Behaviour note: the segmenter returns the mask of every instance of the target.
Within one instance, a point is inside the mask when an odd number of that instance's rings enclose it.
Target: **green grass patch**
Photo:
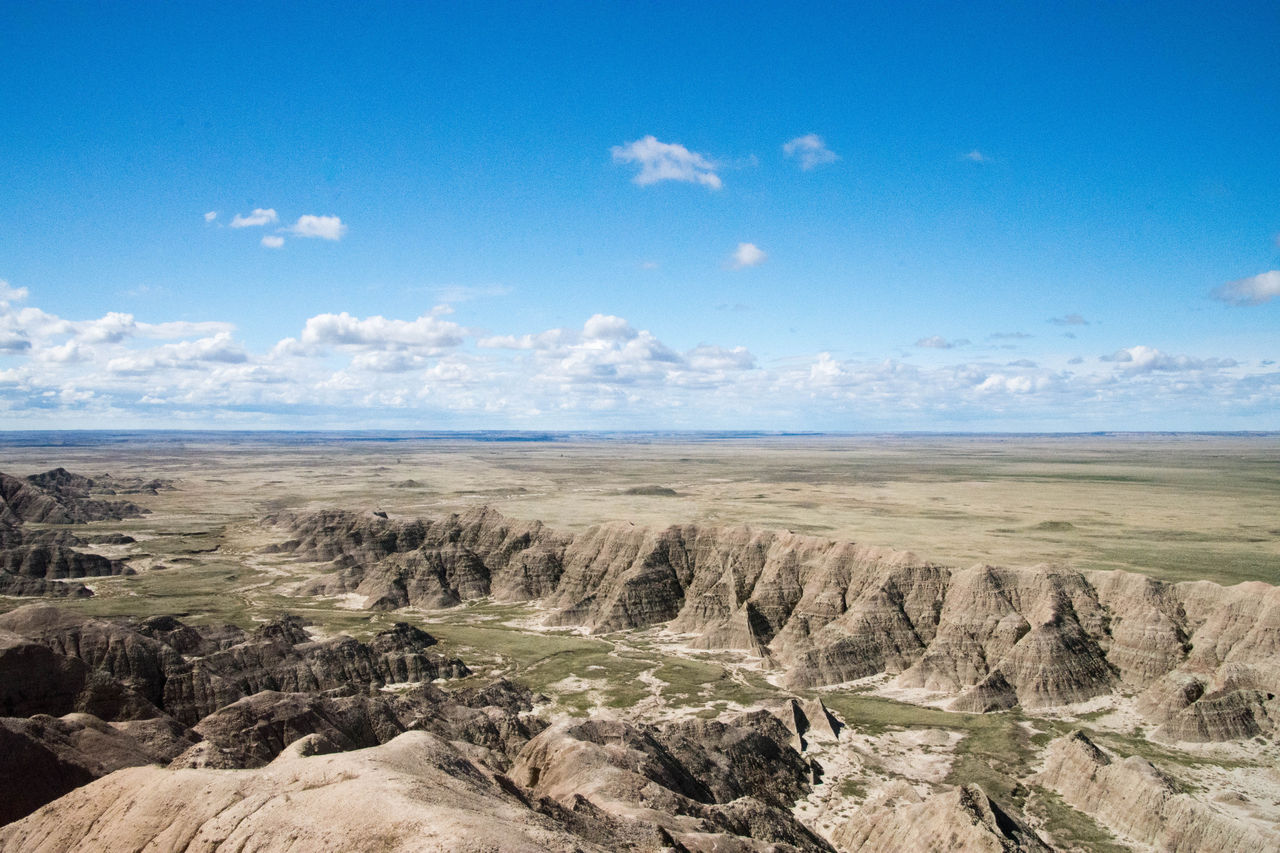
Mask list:
[[[1086,850],[1092,853],[1130,853],[1130,848],[1118,842],[1112,834],[1088,815],[1075,809],[1066,803],[1057,793],[1044,788],[1036,787],[1028,805],[1028,810],[1042,820],[1042,829],[1050,836],[1056,848],[1067,850]]]

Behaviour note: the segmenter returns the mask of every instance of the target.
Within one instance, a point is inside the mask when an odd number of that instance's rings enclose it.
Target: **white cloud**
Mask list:
[[[1251,277],[1230,282],[1219,287],[1212,294],[1215,299],[1239,306],[1264,304],[1280,295],[1280,270],[1272,270]]]
[[[1085,326],[1090,325],[1090,321],[1086,320],[1083,316],[1077,313],[1072,313],[1063,316],[1050,318],[1049,322],[1055,325],[1064,326]]]
[[[953,348],[956,345],[941,336],[935,335],[926,338],[922,338],[916,341],[915,346],[922,348],[947,349]]]
[[[207,211],[203,216],[205,222],[210,223],[217,219],[218,213],[217,211]]]
[[[516,325],[484,338],[434,311],[412,320],[327,313],[310,318],[297,336],[255,353],[236,340],[231,323],[143,322],[118,311],[91,320],[67,320],[17,302],[14,288],[0,291],[17,303],[0,308],[0,343],[9,349],[0,366],[0,406],[9,425],[99,427],[143,421],[160,425],[419,425],[426,421],[466,428],[477,424],[537,428],[732,428],[749,422],[775,428],[847,429],[1118,428],[1266,428],[1280,408],[1280,371],[1273,365],[1230,358],[1165,354],[1152,347],[1131,347],[1089,362],[1041,353],[1009,363],[978,359],[942,362],[963,351],[956,342],[925,366],[906,359],[840,358],[827,353],[772,360],[762,367],[744,345],[709,343],[681,350],[617,315],[593,314],[576,327],[528,331]]]
[[[1189,371],[1216,370],[1238,366],[1234,359],[1213,357],[1204,359],[1183,355],[1174,356],[1144,345],[1137,345],[1126,349],[1119,350],[1109,355],[1101,356],[1100,361],[1124,364],[1126,370],[1133,372],[1168,371]]]
[[[705,156],[691,151],[679,144],[661,142],[650,134],[640,139],[610,149],[615,163],[632,163],[640,165],[640,171],[633,179],[634,183],[644,187],[665,180],[698,183],[715,190],[722,188],[722,181],[716,173],[716,165]]]
[[[440,319],[432,314],[425,314],[412,321],[397,320],[376,316],[360,319],[343,312],[339,314],[321,314],[308,319],[300,336],[301,344],[311,347],[338,346],[383,349],[425,348],[429,350],[456,347],[462,343],[465,330],[456,323]]]
[[[13,288],[6,280],[0,279],[0,309],[7,309],[11,303],[25,301],[29,295],[27,288]]]
[[[326,216],[304,215],[299,217],[296,223],[282,230],[300,237],[317,238],[333,241],[338,241],[346,234],[347,226],[336,216]]]
[[[90,344],[103,343],[118,343],[136,334],[137,325],[132,315],[118,312],[110,312],[101,318],[93,321],[85,321],[75,324],[77,329],[77,337],[84,342]]]
[[[810,133],[790,140],[782,146],[785,155],[798,160],[802,170],[808,171],[818,166],[831,163],[840,160],[839,156],[826,147],[825,143],[819,135]]]
[[[989,162],[988,159],[983,153],[976,149],[974,149],[963,155],[962,154],[962,159],[972,162],[979,163]]]
[[[261,245],[264,247],[274,249],[278,249],[283,247],[285,241],[283,237],[276,235],[264,235],[261,240]]]
[[[257,208],[247,216],[239,214],[235,215],[230,223],[230,227],[237,228],[264,226],[278,221],[278,215],[274,209],[267,209]]]
[[[208,362],[234,364],[246,362],[249,356],[240,345],[231,339],[230,335],[224,332],[207,338],[162,345],[148,350],[111,359],[106,366],[109,372],[119,374],[147,374],[159,368],[194,369],[201,368]]]
[[[742,269],[756,266],[764,262],[767,258],[767,254],[754,243],[739,243],[731,258],[731,267],[735,269]]]
[[[147,338],[172,339],[216,335],[222,333],[230,334],[236,328],[231,323],[216,321],[193,322],[189,321],[170,321],[161,323],[134,322],[134,330],[136,335]]]
[[[749,370],[756,367],[756,359],[745,346],[738,346],[728,349],[718,346],[702,344],[688,352],[686,356],[689,366],[697,370]]]
[[[610,315],[595,314],[586,321],[583,330],[583,338],[590,340],[629,340],[636,337],[637,333],[624,318]]]

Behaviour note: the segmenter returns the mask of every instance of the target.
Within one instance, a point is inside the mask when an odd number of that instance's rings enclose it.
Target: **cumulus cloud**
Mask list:
[[[1259,305],[1268,302],[1280,295],[1280,270],[1272,270],[1250,277],[1226,283],[1213,291],[1212,295],[1215,299],[1239,306]]]
[[[287,227],[281,230],[299,237],[318,238],[333,241],[338,241],[346,234],[347,226],[336,216],[301,215],[294,225]]]
[[[1215,370],[1238,366],[1234,359],[1213,357],[1204,359],[1183,355],[1171,355],[1154,348],[1143,345],[1137,345],[1129,348],[1118,350],[1112,354],[1101,356],[1100,361],[1117,363],[1125,365],[1125,369],[1134,372],[1167,371],[1190,371]]]
[[[212,337],[163,345],[140,353],[132,353],[112,359],[107,363],[107,370],[112,373],[137,375],[149,373],[159,368],[172,368],[188,370],[202,368],[207,362],[224,363],[242,363],[248,360],[247,352],[226,333],[221,333]]]
[[[278,221],[277,212],[273,209],[266,209],[258,208],[253,210],[251,214],[247,215],[236,214],[230,223],[230,227],[235,228],[253,227],[269,225]]]
[[[145,419],[152,424],[329,425],[341,418],[352,424],[413,426],[423,422],[539,428],[732,428],[745,422],[821,429],[1022,428],[1061,423],[1065,412],[1083,427],[1144,429],[1148,423],[1183,428],[1254,428],[1280,409],[1280,373],[1273,364],[1164,353],[1151,347],[1130,347],[1089,363],[1075,357],[1058,369],[1035,357],[1004,363],[962,357],[958,341],[924,365],[906,359],[840,358],[830,353],[798,354],[761,365],[746,346],[707,341],[689,349],[676,347],[624,317],[602,313],[585,316],[580,325],[537,331],[515,325],[485,338],[435,311],[412,320],[335,313],[312,316],[297,334],[262,352],[238,342],[230,323],[144,322],[122,312],[71,321],[26,305],[14,287],[0,288],[0,342],[7,350],[0,365],[0,404],[8,423],[33,426],[106,426]]]
[[[639,166],[639,171],[633,179],[637,185],[645,186],[664,181],[675,181],[701,184],[715,190],[722,188],[722,181],[716,173],[716,165],[704,155],[690,151],[684,145],[661,142],[650,134],[640,139],[610,148],[614,163],[634,164]]]
[[[261,241],[261,245],[266,248],[277,249],[282,248],[285,242],[283,237],[276,235],[267,235],[262,237]]]
[[[362,319],[343,312],[339,314],[325,313],[308,319],[300,336],[301,345],[311,347],[357,347],[388,350],[414,348],[432,350],[456,347],[462,343],[466,331],[456,323],[441,319],[433,314],[425,314],[412,321],[389,319],[377,315]]]
[[[818,166],[831,163],[841,158],[828,148],[821,136],[811,133],[793,139],[785,143],[782,148],[785,155],[798,161],[802,170],[808,171]]]
[[[753,243],[744,242],[739,243],[731,258],[730,265],[733,269],[742,269],[761,265],[767,258],[767,254]]]
[[[217,219],[218,213],[217,211],[207,211],[203,216],[205,222],[210,223]]]
[[[1090,325],[1090,322],[1081,315],[1077,313],[1071,313],[1063,316],[1050,318],[1049,322],[1055,325],[1062,326],[1083,326]]]

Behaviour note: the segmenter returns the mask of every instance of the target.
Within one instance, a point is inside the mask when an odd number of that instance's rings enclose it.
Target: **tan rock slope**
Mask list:
[[[1075,732],[1050,744],[1045,768],[1036,781],[1060,794],[1066,802],[1139,843],[1170,853],[1211,850],[1280,851],[1280,834],[1275,825],[1252,825],[1218,812],[1214,807],[1179,790],[1178,784],[1138,755],[1117,760],[1093,744],[1083,733]]]
[[[916,853],[949,853],[954,850],[969,853],[1047,853],[1051,850],[1034,831],[1002,810],[977,785],[964,785],[923,798],[905,783],[899,783],[890,787],[864,806],[834,834],[833,841],[838,849],[852,853],[883,851],[912,851]]]
[[[529,851],[617,851],[606,825],[598,830],[589,816],[579,822],[603,844],[565,828],[560,821],[541,813],[510,783],[474,763],[448,743],[427,732],[409,732],[378,748],[330,755],[308,756],[306,740],[258,771],[168,770],[152,767],[122,770],[77,790],[23,820],[0,829],[0,848],[35,853],[64,853],[115,850],[205,853],[222,850],[289,851]]]
[[[659,625],[695,635],[703,647],[749,650],[783,669],[792,688],[835,684],[879,673],[897,674],[901,685],[957,694],[956,710],[985,711],[1020,706],[1033,709],[1073,703],[1119,691],[1141,692],[1141,711],[1170,738],[1224,741],[1273,731],[1280,716],[1280,588],[1256,583],[1227,588],[1206,582],[1170,584],[1130,573],[1082,573],[1063,566],[946,568],[905,553],[783,532],[681,525],[657,531],[622,523],[600,525],[573,537],[480,508],[437,520],[396,521],[378,515],[338,511],[277,515],[264,520],[286,540],[270,550],[309,561],[332,562],[335,571],[311,587],[311,592],[363,594],[369,608],[444,607],[488,594],[503,600],[539,600],[551,609],[550,624],[582,626],[596,633]]]

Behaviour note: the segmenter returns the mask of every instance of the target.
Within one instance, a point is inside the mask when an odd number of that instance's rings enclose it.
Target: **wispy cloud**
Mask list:
[[[767,258],[767,253],[752,243],[744,242],[739,243],[731,258],[730,265],[732,269],[742,269],[761,265]]]
[[[266,235],[261,240],[261,245],[266,248],[277,249],[282,248],[284,244],[284,238],[278,235]]]
[[[238,228],[262,226],[272,224],[278,221],[277,212],[273,209],[256,208],[248,215],[236,214],[230,223],[230,228]],[[208,214],[205,218],[208,222]]]
[[[982,163],[989,162],[989,158],[977,149],[974,149],[964,154],[963,154],[961,159],[971,162],[978,163]]]
[[[716,173],[716,165],[706,156],[689,150],[681,144],[661,142],[651,135],[610,149],[615,163],[636,164],[641,168],[632,181],[638,185],[645,186],[664,181],[699,183],[716,191],[722,187],[722,181]]]
[[[1280,295],[1280,271],[1272,270],[1251,277],[1230,282],[1222,285],[1213,291],[1212,295],[1215,299],[1239,306],[1256,305],[1268,302]]]
[[[941,336],[935,335],[919,339],[915,342],[915,346],[920,348],[939,349],[950,349],[965,346],[971,342],[967,339],[963,339],[949,340]]]
[[[210,223],[217,219],[218,213],[217,211],[207,211],[203,216],[205,222]]]
[[[449,284],[430,289],[441,303],[457,304],[480,299],[504,296],[513,292],[513,288],[509,285],[497,284],[475,285],[467,285]]]
[[[818,166],[831,163],[841,158],[828,148],[821,136],[811,133],[791,139],[781,147],[785,155],[798,161],[802,170],[808,171]]]
[[[336,216],[301,215],[294,225],[281,229],[285,232],[300,237],[325,239],[331,241],[338,241],[346,234],[347,226]]]
[[[1090,325],[1090,321],[1086,320],[1083,316],[1077,313],[1073,313],[1062,316],[1050,318],[1048,322],[1060,326],[1085,326]]]
[[[988,335],[988,340],[1020,340],[1035,337],[1028,333],[1017,331],[1019,332],[999,332]]]

